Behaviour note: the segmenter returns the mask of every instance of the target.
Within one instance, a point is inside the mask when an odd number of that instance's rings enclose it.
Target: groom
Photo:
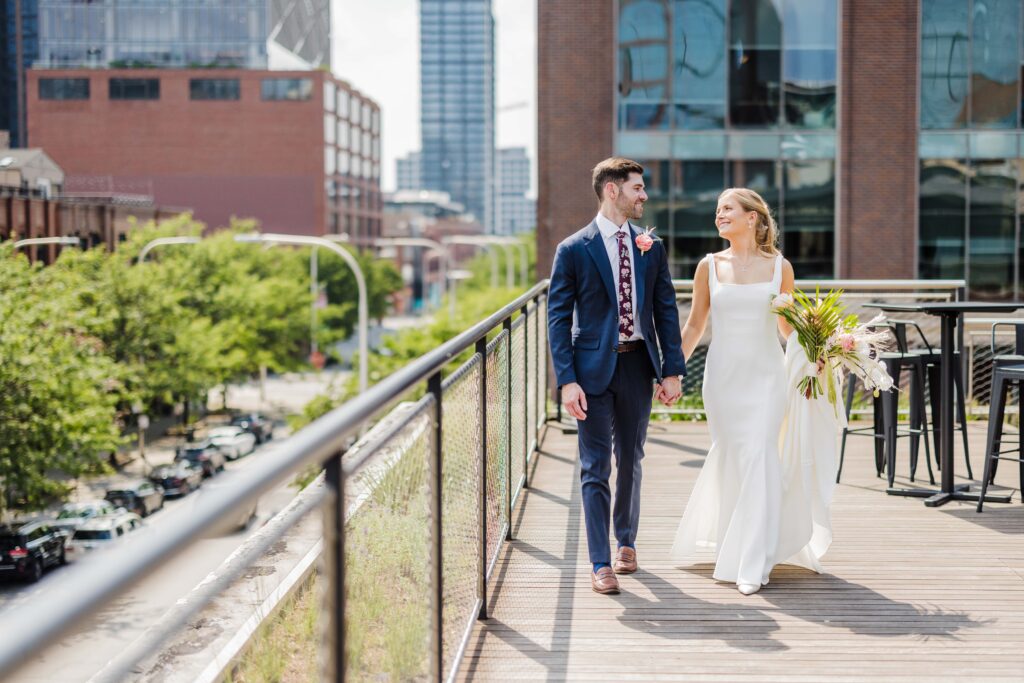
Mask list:
[[[664,246],[660,240],[653,241],[628,221],[642,218],[645,194],[642,165],[617,156],[604,160],[593,169],[593,187],[601,205],[592,223],[561,242],[556,249],[548,298],[549,339],[556,378],[565,410],[577,419],[582,495],[590,560],[593,565],[592,589],[599,593],[619,593],[617,574],[633,573],[637,568],[635,545],[638,524],[642,458],[654,390],[667,406],[681,397],[681,377],[685,372],[677,309]],[[619,547],[612,567],[608,534],[610,515]],[[615,499],[612,507],[609,483],[613,451],[617,468]]]

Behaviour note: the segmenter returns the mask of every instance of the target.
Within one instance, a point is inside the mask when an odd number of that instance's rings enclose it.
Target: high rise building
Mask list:
[[[39,66],[50,68],[105,67],[122,68],[175,67],[179,68],[218,67],[301,69],[329,65],[329,0],[230,0],[219,2],[200,0],[171,0],[155,3],[150,0],[93,0],[85,4],[79,0],[38,0],[40,32]]]
[[[422,181],[424,189],[444,191],[455,201],[463,204],[489,232],[494,230],[494,25],[490,0],[420,0]]]
[[[38,58],[38,0],[1,0],[0,5],[0,22],[3,28],[0,34],[0,53],[3,57],[3,66],[0,70],[0,130],[9,131],[9,144],[13,147],[24,147],[25,125],[25,89],[24,70]]]
[[[782,232],[781,247],[801,278],[965,278],[975,298],[1018,298],[1024,294],[1021,183],[1024,178],[1024,100],[1021,87],[1024,58],[1024,0],[855,0],[604,0],[584,9],[577,0],[550,0],[538,6],[538,265],[549,270],[556,242],[593,219],[597,202],[589,185],[591,168],[601,159],[619,153],[645,165],[649,200],[643,220],[666,242],[674,277],[690,278],[700,257],[724,247],[712,222],[717,195],[726,187],[741,185],[757,189],[774,208]]]
[[[536,205],[534,200],[527,197],[530,187],[530,161],[525,148],[521,147],[497,149],[496,202],[496,231],[503,234],[512,234],[532,230],[536,224]]]
[[[405,157],[396,159],[396,191],[411,191],[423,189],[422,178],[422,160],[420,152],[416,151],[410,153]]]

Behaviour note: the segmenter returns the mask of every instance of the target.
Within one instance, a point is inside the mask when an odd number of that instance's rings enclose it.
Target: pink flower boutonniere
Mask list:
[[[650,236],[656,228],[654,227],[647,227],[644,232],[638,235],[635,239],[635,243],[642,255],[645,255],[651,248],[656,240],[660,240],[658,238]]]

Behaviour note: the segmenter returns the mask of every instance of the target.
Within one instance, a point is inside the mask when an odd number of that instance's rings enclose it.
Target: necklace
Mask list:
[[[733,259],[736,266],[740,271],[745,271],[756,258],[756,255],[752,256],[748,259],[746,263],[740,263],[736,254],[733,254]]]

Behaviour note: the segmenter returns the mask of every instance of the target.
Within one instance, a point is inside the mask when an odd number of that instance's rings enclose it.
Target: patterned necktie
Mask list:
[[[626,240],[626,232],[620,229],[616,234],[618,246],[619,268],[618,304],[619,308],[619,335],[620,341],[628,340],[634,333],[634,313],[632,309],[632,275],[629,246]]]

